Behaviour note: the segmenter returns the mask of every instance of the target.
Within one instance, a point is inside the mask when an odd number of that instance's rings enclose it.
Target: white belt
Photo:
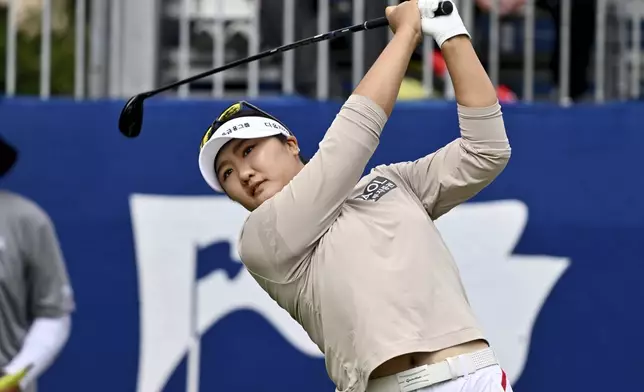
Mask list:
[[[456,379],[473,373],[480,369],[499,364],[492,349],[488,348],[483,350],[454,357],[451,357],[436,364],[420,366],[400,373],[384,377],[369,380],[367,392],[410,392],[439,383]]]

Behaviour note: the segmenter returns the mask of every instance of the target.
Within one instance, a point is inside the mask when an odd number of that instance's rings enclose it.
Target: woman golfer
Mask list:
[[[240,236],[240,258],[261,287],[303,327],[324,354],[327,371],[338,391],[399,392],[425,391],[468,392],[512,391],[471,309],[456,266],[433,221],[482,190],[504,169],[511,154],[495,89],[475,53],[457,9],[451,15],[433,17],[438,1],[411,0],[385,10],[395,35],[341,109],[309,163],[300,158],[297,140],[281,121],[244,102],[233,105],[216,120],[202,140],[199,162],[203,177],[214,190],[221,191],[250,211]],[[421,43],[423,33],[433,37],[442,50],[455,88],[461,135],[448,145],[415,161],[379,166],[363,177],[364,170],[378,145],[381,132],[391,114],[412,52]],[[431,123],[419,125],[431,132]]]

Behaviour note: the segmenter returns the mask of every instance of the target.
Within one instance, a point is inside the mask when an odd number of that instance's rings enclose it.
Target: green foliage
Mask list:
[[[72,95],[74,90],[75,44],[73,17],[73,8],[66,5],[65,10],[68,14],[70,23],[64,31],[51,31],[51,85],[50,90],[52,95]],[[41,42],[40,34],[34,35],[19,31],[17,35],[16,84],[16,95],[39,95],[40,89],[40,64]],[[0,9],[0,95],[4,95],[6,83],[7,29],[7,8]],[[41,26],[41,14],[38,12],[31,15],[23,23],[29,26]]]

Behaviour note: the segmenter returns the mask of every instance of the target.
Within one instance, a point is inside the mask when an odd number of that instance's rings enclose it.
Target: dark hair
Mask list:
[[[287,136],[286,136],[283,134],[279,134],[274,136],[283,143],[286,143],[287,141]],[[299,158],[302,163],[306,165],[308,163],[308,159],[303,156],[301,152],[299,154]]]
[[[16,149],[5,141],[0,136],[0,177],[8,173],[15,163],[18,157],[18,153]]]

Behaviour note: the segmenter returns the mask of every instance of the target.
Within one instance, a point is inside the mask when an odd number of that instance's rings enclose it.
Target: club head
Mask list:
[[[144,100],[148,97],[144,94],[141,94],[134,96],[128,101],[123,109],[119,118],[119,129],[122,134],[127,137],[132,138],[138,137],[142,129],[143,115],[143,106]]]

